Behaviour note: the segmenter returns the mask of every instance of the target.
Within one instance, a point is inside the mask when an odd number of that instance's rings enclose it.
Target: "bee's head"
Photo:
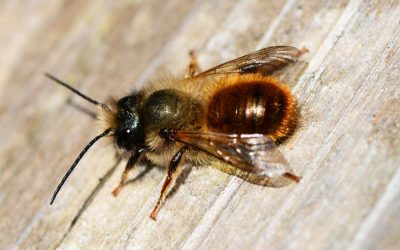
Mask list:
[[[135,150],[139,147],[143,146],[144,140],[144,130],[143,119],[141,119],[140,110],[142,98],[141,94],[134,94],[136,95],[127,96],[121,99],[117,103],[117,127],[115,130],[115,143],[118,148],[122,150],[130,152]]]

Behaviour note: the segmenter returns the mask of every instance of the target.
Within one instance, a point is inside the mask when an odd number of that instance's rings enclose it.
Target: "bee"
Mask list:
[[[129,157],[119,183],[112,193],[117,196],[124,184],[130,171],[137,165],[147,160],[161,166],[166,166],[167,173],[157,202],[149,217],[155,220],[159,210],[176,179],[182,172],[184,165],[198,166],[209,165],[254,184],[273,187],[281,187],[297,181],[301,178],[294,174],[284,156],[279,152],[277,145],[292,135],[298,123],[299,116],[295,98],[286,85],[272,75],[287,65],[295,62],[306,50],[288,46],[275,46],[265,48],[201,72],[194,53],[190,53],[191,59],[185,77],[166,77],[161,80],[154,80],[148,83],[145,88],[139,90],[118,100],[113,99],[108,104],[99,102],[85,95],[64,82],[49,74],[46,76],[99,107],[99,118],[103,123],[103,132],[91,140],[80,153],[59,184],[52,197],[50,204],[52,204],[61,188],[82,157],[95,142],[104,137],[112,137],[117,149]]]

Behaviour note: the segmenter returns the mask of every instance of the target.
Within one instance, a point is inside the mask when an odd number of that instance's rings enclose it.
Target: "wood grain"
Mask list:
[[[1,1],[0,6],[0,152],[0,249],[236,249],[400,249],[400,88],[400,5],[399,1],[357,0],[319,1],[292,0],[282,1],[193,1],[130,0],[124,1],[53,1],[35,0],[28,3],[17,1]],[[180,75],[188,61],[187,51],[196,49],[202,69],[270,45],[290,45],[309,48],[310,52],[302,57],[302,61],[281,75],[293,89],[301,107],[302,127],[281,149],[297,173],[304,176],[299,184],[277,189],[256,186],[208,167],[193,169],[186,180],[167,201],[160,211],[157,222],[150,220],[148,216],[157,199],[164,175],[163,169],[152,168],[139,178],[135,178],[145,167],[141,167],[117,199],[110,194],[118,182],[124,163],[116,164],[113,146],[106,142],[99,143],[85,156],[62,190],[54,205],[49,207],[50,197],[58,182],[81,149],[98,131],[92,118],[82,113],[80,109],[94,110],[91,106],[43,77],[43,72],[49,72],[65,80],[96,99],[105,100],[110,96],[120,97],[145,83],[159,72],[169,71]]]

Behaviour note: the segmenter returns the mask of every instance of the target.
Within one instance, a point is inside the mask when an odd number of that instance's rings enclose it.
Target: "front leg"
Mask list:
[[[175,155],[171,160],[167,170],[167,175],[164,181],[160,194],[159,198],[156,205],[152,211],[150,215],[150,219],[156,220],[156,217],[160,208],[160,207],[165,199],[165,198],[169,192],[170,191],[172,182],[182,173],[182,169],[178,167],[184,153],[187,149],[188,148],[187,146],[183,146]]]
[[[119,184],[112,192],[113,195],[116,196],[118,195],[122,188],[127,178],[129,172],[131,171],[138,161],[140,157],[145,150],[143,148],[139,148],[141,149],[136,150],[130,157],[126,165],[123,173],[122,174]]]

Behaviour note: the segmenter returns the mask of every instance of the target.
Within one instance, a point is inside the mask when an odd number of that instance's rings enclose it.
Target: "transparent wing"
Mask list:
[[[289,184],[291,180],[298,181],[299,177],[295,176],[292,172],[286,159],[279,151],[274,141],[262,134],[229,134],[209,132],[186,132],[178,131],[173,135],[173,139],[195,147],[212,155],[238,169],[252,175],[254,180],[258,184],[269,186],[283,186]]]
[[[300,50],[294,47],[288,46],[275,46],[271,47],[268,47],[238,58],[219,65],[203,72],[198,75],[203,76],[217,74],[224,74],[237,73],[241,74],[250,73],[261,73],[265,75],[269,75],[280,69],[288,64],[296,62],[298,57],[308,50],[304,49]]]

